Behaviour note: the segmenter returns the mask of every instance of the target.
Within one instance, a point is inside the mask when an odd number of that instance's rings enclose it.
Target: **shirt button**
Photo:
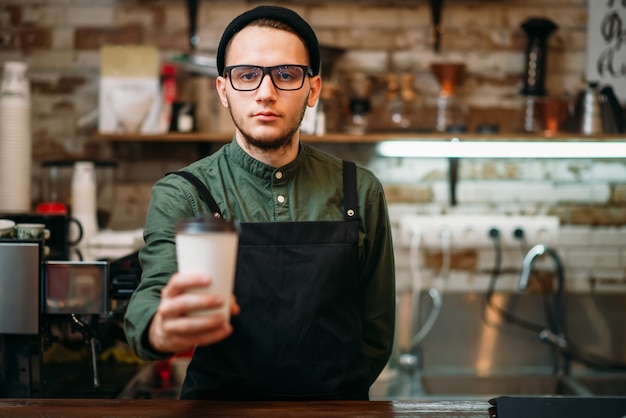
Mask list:
[[[277,171],[275,174],[276,179],[280,179],[279,180],[283,177],[283,173],[281,171]]]
[[[285,197],[281,195],[277,197],[278,202],[282,204],[283,203],[285,202]]]

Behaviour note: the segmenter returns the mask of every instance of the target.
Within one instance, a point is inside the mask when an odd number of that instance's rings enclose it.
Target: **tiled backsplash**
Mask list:
[[[496,289],[506,291],[516,291],[524,257],[532,245],[546,244],[555,250],[563,263],[566,289],[577,292],[600,291],[611,291],[626,292],[626,226],[560,225],[557,237],[548,243],[535,240],[524,246],[521,242],[518,248],[510,246],[503,247]],[[425,207],[415,204],[390,204],[390,210],[393,228],[397,273],[397,285],[399,293],[410,291],[414,286],[426,288],[434,286],[454,291],[468,290],[486,292],[496,266],[496,253],[495,246],[482,245],[457,247],[444,240],[433,245],[422,238],[406,239],[406,232],[400,229],[400,219],[407,214],[421,214],[425,222],[437,212],[434,206]],[[554,262],[547,258],[538,260],[533,266],[550,279],[557,277]],[[479,212],[486,218],[502,213],[485,206]],[[516,226],[512,215],[510,229]],[[539,291],[537,287],[531,286],[531,291]],[[439,213],[447,212],[443,207]],[[456,234],[464,232],[455,229]],[[450,232],[442,228],[442,233]]]
[[[431,215],[491,215],[556,216],[559,221],[558,240],[550,243],[558,252],[565,266],[568,289],[580,291],[603,290],[626,291],[626,204],[625,196],[626,160],[566,160],[550,159],[528,160],[522,159],[480,160],[464,159],[459,161],[459,177],[457,187],[457,206],[451,206],[447,176],[448,162],[444,159],[373,158],[370,166],[384,182],[395,226],[403,214],[414,213],[427,217]],[[486,290],[494,265],[494,248],[475,248],[451,249],[452,267],[446,286],[450,289]],[[498,282],[499,288],[510,290],[516,289],[524,255],[521,249],[504,248],[502,262],[502,273]],[[426,248],[421,245],[419,253],[420,277],[427,283],[437,277],[441,268],[442,248]],[[413,278],[410,269],[409,248],[395,239],[398,269],[398,286],[400,290],[409,288]],[[537,266],[553,272],[553,266],[548,262]]]

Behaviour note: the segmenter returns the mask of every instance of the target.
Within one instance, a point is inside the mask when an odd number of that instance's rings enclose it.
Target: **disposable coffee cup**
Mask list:
[[[230,321],[230,308],[234,285],[239,237],[239,231],[234,223],[209,216],[180,220],[176,226],[176,253],[179,273],[198,273],[210,276],[212,280],[211,284],[203,288],[194,288],[189,291],[196,293],[221,294],[226,304],[220,309],[194,311],[194,315],[211,315],[217,313],[222,313],[226,319]]]

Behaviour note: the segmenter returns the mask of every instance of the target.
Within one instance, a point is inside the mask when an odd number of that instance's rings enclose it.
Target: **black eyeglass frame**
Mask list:
[[[266,75],[269,75],[271,81],[275,88],[282,91],[295,91],[299,90],[303,87],[306,76],[314,76],[313,71],[308,65],[288,64],[284,64],[273,66],[267,66],[267,67],[255,65],[242,64],[240,65],[229,66],[225,67],[223,76],[229,79],[232,88],[237,91],[253,91],[258,89],[263,81]],[[303,74],[300,86],[296,88],[288,89],[282,88],[277,85],[271,72],[282,67],[296,67],[300,68],[304,71]],[[234,86],[231,74],[232,69],[247,67],[262,70],[262,75],[259,79],[259,83],[256,87],[249,89],[239,89]]]

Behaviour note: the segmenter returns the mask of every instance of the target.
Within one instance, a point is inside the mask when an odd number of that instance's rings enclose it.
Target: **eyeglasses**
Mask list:
[[[313,71],[308,66],[302,65],[282,65],[266,67],[247,65],[238,65],[226,67],[224,73],[230,80],[231,85],[235,90],[242,91],[252,91],[258,89],[262,82],[266,74],[269,74],[272,82],[275,87],[280,90],[291,91],[302,89],[306,75],[313,76]]]

